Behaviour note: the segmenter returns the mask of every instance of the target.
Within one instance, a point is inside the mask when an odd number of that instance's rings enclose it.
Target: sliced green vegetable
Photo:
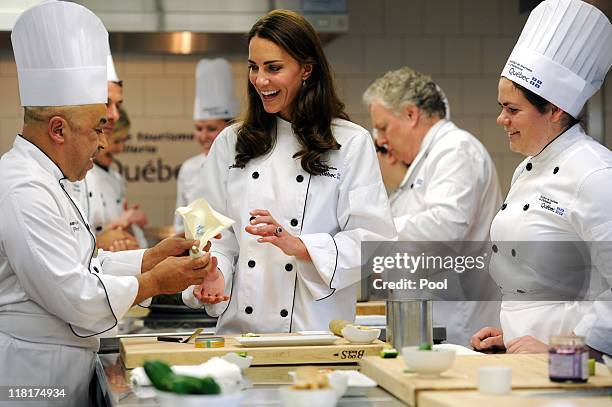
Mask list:
[[[428,351],[432,350],[432,348],[431,344],[427,343],[421,343],[423,344],[419,345],[418,350],[424,351]]]
[[[380,352],[380,356],[383,358],[395,358],[398,356],[398,352],[397,350],[393,348],[388,348],[390,349],[382,349]]]
[[[247,352],[238,352],[237,355],[241,357],[246,358],[248,356]]]
[[[152,361],[145,361],[143,367],[153,386],[159,390],[181,394],[221,394],[221,388],[212,377],[199,378],[185,375],[178,375],[173,372],[168,364],[157,360]]]

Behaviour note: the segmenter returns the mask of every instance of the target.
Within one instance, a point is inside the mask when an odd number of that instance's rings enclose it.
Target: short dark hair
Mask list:
[[[553,104],[544,98],[523,86],[512,81],[515,87],[520,90],[524,97],[542,114],[546,113],[551,108]],[[571,115],[564,111],[564,115],[560,123],[564,129],[571,127],[576,124],[581,122],[581,118],[575,118]]]
[[[319,175],[327,171],[326,154],[329,150],[338,150],[341,146],[334,137],[331,128],[331,123],[334,118],[350,119],[344,110],[344,105],[337,97],[330,68],[319,39],[313,27],[299,14],[286,10],[273,10],[259,19],[252,27],[247,38],[249,43],[255,36],[272,42],[283,49],[301,64],[312,64],[313,68],[310,76],[303,84],[296,97],[291,119],[292,128],[302,148],[293,157],[301,159],[301,165],[304,170],[313,175]],[[276,117],[265,112],[261,99],[253,85],[247,80],[248,107],[244,120],[237,130],[237,136],[235,163],[236,167],[243,168],[249,160],[266,154],[272,149],[276,141]]]

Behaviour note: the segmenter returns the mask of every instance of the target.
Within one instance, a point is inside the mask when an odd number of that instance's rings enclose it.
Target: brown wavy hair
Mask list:
[[[313,64],[312,72],[299,91],[295,99],[291,118],[292,128],[302,147],[292,158],[301,158],[301,165],[304,170],[313,175],[320,175],[328,169],[326,162],[326,153],[330,150],[338,150],[341,146],[333,136],[331,128],[332,118],[350,119],[344,110],[344,105],[337,97],[330,68],[317,35],[311,25],[300,15],[294,12],[285,10],[274,10],[259,19],[248,33],[248,43],[255,37],[269,40],[283,49],[301,64]],[[261,99],[253,85],[247,80],[248,107],[244,120],[237,130],[236,154],[234,166],[242,168],[252,159],[267,154],[276,144],[276,116],[265,112]]]

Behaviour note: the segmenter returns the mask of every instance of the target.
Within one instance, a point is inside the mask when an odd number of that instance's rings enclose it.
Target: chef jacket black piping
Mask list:
[[[78,208],[78,207],[70,196],[65,189],[65,186],[60,182],[67,179],[64,175],[64,178],[61,178],[58,182],[61,188],[70,201],[73,206],[76,210],[84,224],[93,241],[93,249],[90,255],[88,263],[88,268],[89,272],[98,278],[104,290],[106,298],[108,304],[112,314],[115,321],[113,325],[109,328],[94,334],[88,335],[81,335],[77,334],[73,328],[72,324],[68,323],[71,330],[74,335],[81,338],[86,338],[90,337],[95,336],[108,331],[112,329],[117,325],[118,321],[110,302],[109,296],[105,286],[103,282],[97,273],[92,273],[90,268],[91,266],[91,261],[96,251],[96,241],[95,237],[91,231],[91,229]]]
[[[532,157],[535,157],[539,155],[552,143],[556,140],[562,135],[570,129],[574,127],[575,126],[570,126],[564,130],[554,138],[545,145],[539,153]]]
[[[58,183],[65,194],[66,195],[78,214],[93,240],[93,249],[88,262],[88,271],[99,279],[105,292],[106,299],[114,319],[115,319],[113,326],[103,331],[90,335],[82,336],[77,334],[73,329],[72,324],[68,323],[71,330],[74,335],[81,338],[88,338],[108,331],[114,328],[118,322],[111,305],[105,285],[96,273],[92,273],[90,269],[91,261],[96,250],[96,242],[95,237],[91,231],[89,226],[75,203],[65,189],[62,183],[63,180],[68,180],[67,178],[61,169],[46,153],[35,144],[21,135],[22,134],[17,134],[22,138],[34,146],[48,158],[59,170],[63,177],[58,180]]]
[[[330,237],[331,237],[336,249],[336,258],[335,262],[334,271],[330,280],[329,288],[333,291],[328,295],[322,298],[315,300],[316,301],[320,301],[330,297],[331,296],[335,293],[336,289],[331,287],[336,270],[337,266],[338,258],[338,250],[337,245],[333,236],[330,233]]]
[[[562,132],[546,144],[541,151],[537,154],[528,159],[530,160],[540,155],[545,149],[562,135],[570,129],[574,127],[575,125],[567,128]],[[515,181],[516,182],[520,176],[524,173],[525,169],[525,166],[521,166],[524,168],[522,168],[520,173],[517,177]],[[506,203],[510,192],[510,190],[509,190],[506,196]],[[512,187],[513,182],[510,186]]]
[[[289,331],[291,334],[292,328],[293,314],[294,310],[295,300],[295,295],[297,287],[297,266],[296,268],[296,272],[294,278],[294,286],[292,304],[291,310],[290,325]],[[301,234],[303,229],[305,214],[306,207],[308,195],[310,184],[312,178],[312,174],[309,174],[309,178],[307,186],[306,194],[304,202],[304,207],[302,217],[302,221],[300,227],[300,236]]]

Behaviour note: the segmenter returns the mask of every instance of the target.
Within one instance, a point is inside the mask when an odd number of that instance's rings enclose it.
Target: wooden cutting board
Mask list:
[[[369,302],[358,302],[356,306],[356,315],[386,315],[386,303],[383,301],[371,301]]]
[[[425,391],[419,393],[418,402],[418,407],[472,407],[477,406],[514,407],[518,406],[523,407],[537,407],[548,406],[563,404],[564,406],[581,407],[610,407],[612,404],[612,400],[609,395],[603,395],[583,396],[574,391],[568,390],[562,390],[530,391],[521,390],[513,391],[507,395],[485,395],[481,394],[477,391]]]
[[[374,380],[383,388],[411,406],[415,406],[419,392],[435,390],[477,390],[477,369],[486,366],[505,366],[512,369],[512,389],[549,389],[562,388],[583,389],[605,387],[612,387],[612,376],[604,365],[597,364],[596,376],[591,376],[586,384],[568,384],[552,382],[548,378],[548,354],[513,355],[507,354],[501,355],[471,356],[457,356],[453,366],[438,377],[423,377],[413,373],[403,373],[406,368],[403,358],[391,359],[385,359],[374,356],[364,357],[360,362],[361,372]]]
[[[235,335],[224,336],[226,345],[222,348],[196,348],[193,343],[185,343],[159,342],[155,337],[135,338],[121,338],[120,343],[120,352],[125,367],[129,369],[140,366],[148,359],[155,359],[162,360],[170,364],[200,364],[216,356],[222,356],[229,352],[245,352],[254,358],[251,366],[266,365],[328,364],[356,363],[365,356],[378,355],[381,349],[390,346],[378,340],[371,344],[362,345],[352,344],[342,338],[338,339],[334,344],[330,345],[256,347],[249,348],[241,346],[234,338]],[[270,334],[265,336],[273,336],[276,334]]]

